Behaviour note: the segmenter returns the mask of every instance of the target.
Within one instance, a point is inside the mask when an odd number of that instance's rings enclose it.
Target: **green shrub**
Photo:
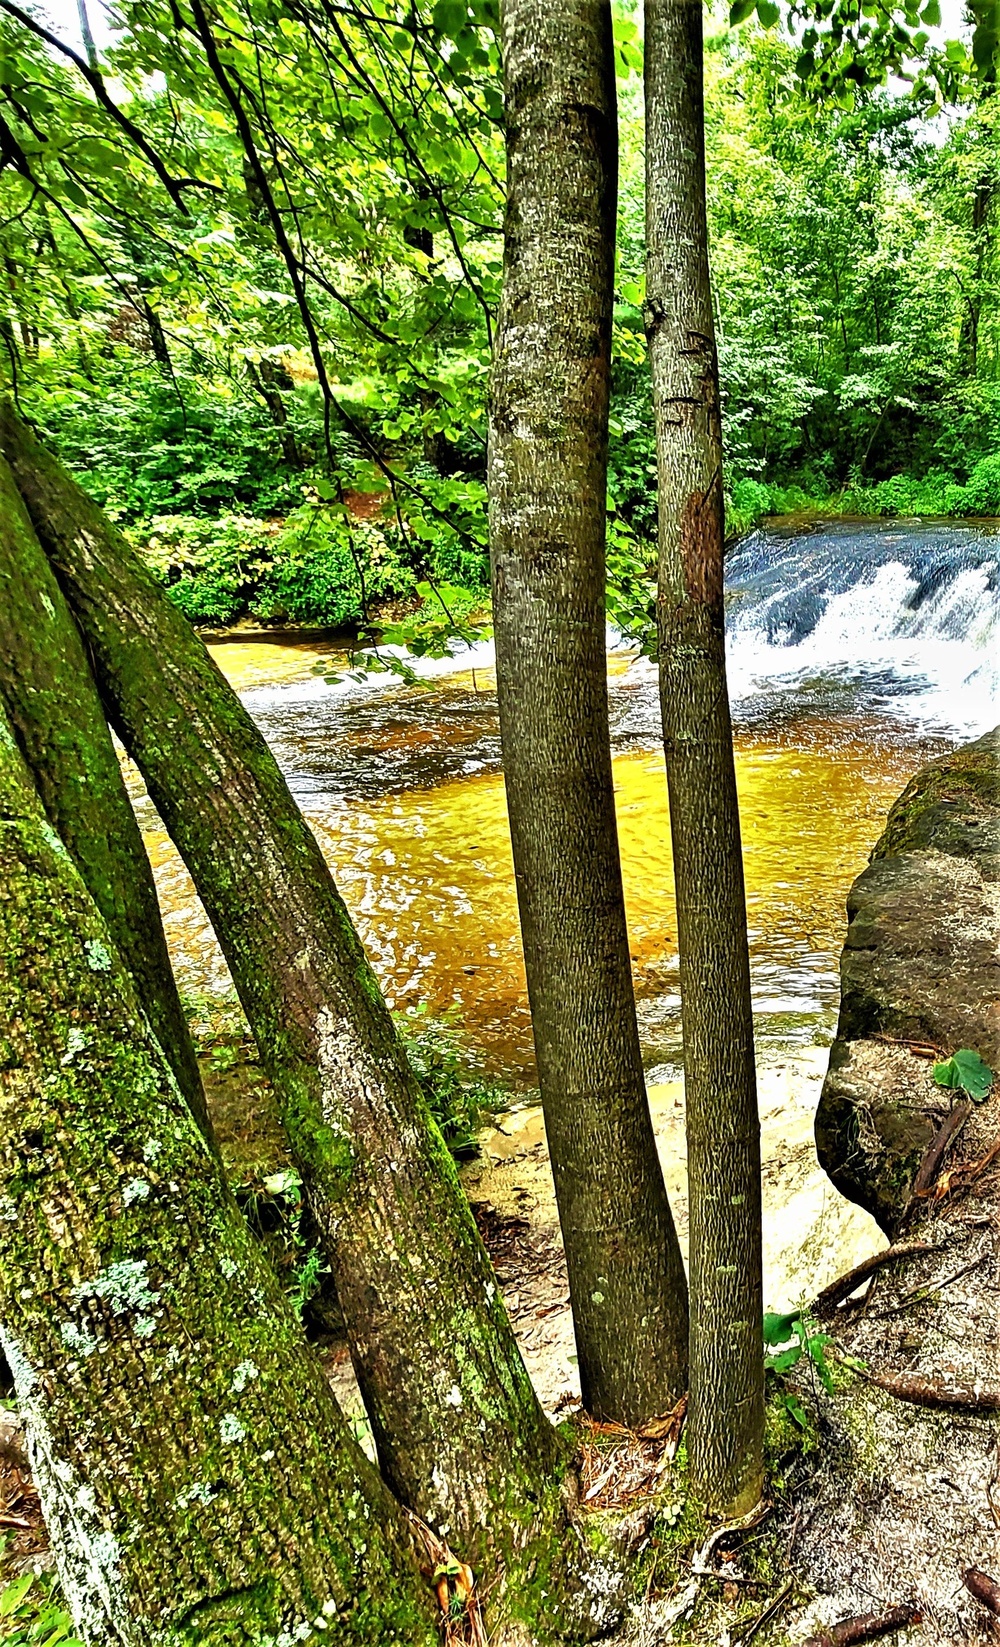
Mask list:
[[[37,1575],[27,1572],[12,1580],[0,1593],[0,1639],[9,1647],[82,1647],[73,1631],[71,1618],[65,1609],[56,1580],[51,1574]]]
[[[338,506],[311,502],[292,514],[275,540],[271,562],[264,570],[249,607],[261,621],[286,621],[335,627],[355,622],[363,618],[362,573],[368,603],[412,592],[416,581],[415,571],[402,563],[395,539],[377,522],[347,522],[342,509]]]
[[[1000,516],[1000,454],[992,454],[979,460],[974,467],[963,491],[965,506],[961,512],[972,515]]]
[[[228,624],[245,612],[272,557],[277,528],[273,523],[246,516],[224,515],[214,519],[202,516],[156,515],[149,521],[127,529],[127,536],[166,587],[172,599],[191,622]]]
[[[772,512],[770,487],[761,482],[747,477],[734,482],[726,507],[726,527],[729,534],[742,534],[752,529],[759,519]]]

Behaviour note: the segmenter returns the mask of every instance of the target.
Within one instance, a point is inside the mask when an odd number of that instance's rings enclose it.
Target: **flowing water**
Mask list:
[[[835,1020],[846,893],[879,833],[888,807],[920,763],[997,720],[998,537],[992,525],[895,522],[773,528],[752,533],[730,557],[727,570],[729,662],[744,837],[755,1008],[760,1053],[765,1062],[829,1041]],[[326,648],[250,641],[212,648],[268,739],[327,855],[392,1005],[455,1012],[491,1072],[518,1088],[531,1087],[534,1072],[505,809],[490,648],[425,666],[423,684],[404,687],[394,676],[330,685],[309,671]],[[624,650],[610,650],[609,675],[615,778],[628,918],[646,1063],[654,1079],[673,1077],[679,1068],[679,1009],[671,859],[654,669]],[[217,995],[229,988],[224,964],[177,856],[147,811],[144,815],[175,962],[187,990]]]

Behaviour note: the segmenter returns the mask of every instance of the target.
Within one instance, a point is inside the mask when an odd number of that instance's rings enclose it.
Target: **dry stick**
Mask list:
[[[842,1621],[809,1638],[803,1647],[855,1647],[907,1627],[920,1621],[923,1615],[914,1604],[901,1604],[880,1615],[872,1614],[859,1615]]]
[[[916,1198],[926,1195],[933,1184],[948,1148],[969,1117],[972,1107],[969,1100],[965,1099],[956,1105],[942,1123],[927,1149],[920,1163],[912,1186],[911,1197]]]
[[[974,1566],[966,1570],[962,1576],[962,1582],[971,1595],[978,1601],[995,1617],[1000,1618],[1000,1584],[980,1569]]]
[[[813,1305],[814,1314],[821,1316],[828,1314],[880,1269],[893,1262],[911,1256],[936,1250],[931,1244],[921,1241],[914,1241],[897,1244],[869,1258],[825,1287],[817,1296]]]
[[[984,1252],[957,1271],[942,1280],[915,1289],[909,1293],[897,1304],[877,1313],[877,1317],[883,1319],[900,1314],[914,1305],[924,1301],[935,1293],[940,1291],[966,1275],[981,1264],[986,1256]]]

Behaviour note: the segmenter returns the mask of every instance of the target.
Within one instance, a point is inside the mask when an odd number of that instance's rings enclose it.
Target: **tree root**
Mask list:
[[[1000,1412],[1000,1389],[977,1385],[945,1384],[939,1381],[907,1373],[876,1373],[855,1368],[866,1381],[898,1399],[929,1408],[960,1409],[983,1412]]]
[[[1000,1584],[980,1569],[973,1566],[966,1570],[962,1576],[963,1584],[970,1594],[986,1608],[995,1618],[1000,1618]]]
[[[869,1258],[825,1287],[817,1296],[813,1304],[813,1312],[819,1316],[832,1313],[833,1309],[847,1298],[865,1281],[886,1265],[904,1258],[937,1250],[932,1244],[917,1240],[897,1244]]]

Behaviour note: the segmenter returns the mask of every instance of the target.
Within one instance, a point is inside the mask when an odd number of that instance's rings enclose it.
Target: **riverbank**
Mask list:
[[[488,608],[489,580],[485,518],[481,524],[481,547],[456,555],[451,547],[401,542],[395,519],[370,510],[354,518],[317,500],[284,517],[158,515],[129,525],[127,536],[186,616],[209,639],[221,641],[235,635],[352,640],[362,622],[388,626],[421,605],[418,584],[429,572],[438,583],[463,591],[466,603]],[[981,459],[964,483],[941,470],[919,479],[901,475],[870,484],[850,483],[824,491],[813,486],[738,479],[727,499],[727,527],[731,544],[760,526],[779,531],[807,530],[819,523],[853,525],[885,520],[978,522],[996,528],[1000,515],[1000,456]],[[610,611],[630,611],[655,558],[655,549],[616,519],[609,556]]]

